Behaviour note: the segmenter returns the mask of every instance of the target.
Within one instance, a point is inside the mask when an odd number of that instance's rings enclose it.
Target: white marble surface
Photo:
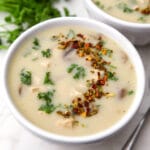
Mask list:
[[[0,150],[50,150],[48,149],[55,150],[108,150],[121,150],[122,145],[123,145],[133,130],[135,126],[142,116],[142,114],[146,111],[150,104],[150,96],[149,92],[150,88],[150,65],[149,67],[150,61],[150,44],[149,46],[141,47],[137,47],[138,50],[143,60],[146,72],[146,76],[147,80],[145,95],[144,94],[143,102],[139,110],[135,116],[129,124],[121,131],[117,134],[113,136],[113,137],[102,143],[85,144],[81,145],[68,145],[56,143],[42,139],[34,135],[19,124],[12,115],[5,103],[5,98],[1,92],[0,93]],[[137,141],[134,147],[134,150],[149,150],[150,148],[150,141],[149,143],[150,135],[150,118],[149,118],[142,131],[140,135],[140,137]],[[73,0],[68,4],[67,5],[63,3],[59,6],[58,7],[64,6],[64,5],[69,7],[71,12],[75,13],[76,14],[81,17],[88,17],[83,5],[82,0]],[[3,60],[7,52],[8,51],[0,51],[0,66],[2,66]],[[0,19],[0,24],[2,21],[2,19]],[[0,68],[0,74],[2,70]]]

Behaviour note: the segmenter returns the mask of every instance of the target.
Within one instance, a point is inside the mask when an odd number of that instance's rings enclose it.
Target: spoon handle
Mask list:
[[[150,111],[150,107],[148,110],[138,124],[129,138],[123,147],[122,150],[132,150],[134,144],[138,137],[140,132],[147,117]]]

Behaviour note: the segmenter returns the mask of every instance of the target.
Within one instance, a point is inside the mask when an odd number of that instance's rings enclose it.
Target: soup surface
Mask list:
[[[131,62],[120,46],[111,39],[103,35],[99,32],[81,27],[74,26],[65,27],[55,27],[38,32],[27,39],[18,48],[11,61],[8,74],[9,91],[12,98],[19,111],[29,120],[34,124],[43,129],[51,132],[68,136],[80,136],[93,134],[109,128],[122,118],[128,110],[133,101],[136,88],[136,78],[135,71]]]
[[[130,22],[145,23],[150,23],[150,1],[148,0],[93,0],[94,3],[103,10],[109,14],[120,19],[125,20]]]

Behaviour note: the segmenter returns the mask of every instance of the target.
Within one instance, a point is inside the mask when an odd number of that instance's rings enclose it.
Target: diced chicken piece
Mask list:
[[[41,64],[43,67],[49,68],[50,66],[50,62],[48,61],[42,61]]]
[[[31,87],[32,94],[33,93],[40,91],[39,90],[39,88],[37,87]]]
[[[57,121],[56,125],[57,123],[57,126],[62,127],[69,128],[73,128],[75,124],[75,119],[71,118],[65,118],[65,119]]]

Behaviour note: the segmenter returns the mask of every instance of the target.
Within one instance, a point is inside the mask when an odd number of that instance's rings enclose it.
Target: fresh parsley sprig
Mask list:
[[[52,99],[54,95],[55,90],[50,91],[50,90],[46,92],[42,92],[38,93],[37,97],[38,97],[39,100],[43,100],[44,102],[39,108],[40,111],[43,111],[48,114],[52,113],[54,111],[56,111],[54,110],[58,107],[56,106],[52,103]]]
[[[0,12],[4,12],[9,13],[9,15],[5,17],[5,22],[12,25],[15,25],[16,28],[12,30],[7,30],[1,34],[3,32],[0,32],[0,37],[1,42],[0,45],[0,49],[6,48],[23,32],[32,26],[38,23],[48,19],[59,17],[63,16],[62,15],[59,9],[57,9],[54,5],[60,1],[61,0],[0,0]],[[64,11],[64,15],[69,16],[71,16],[68,9],[65,6]]]
[[[43,56],[44,57],[49,58],[51,55],[51,49],[48,48],[48,49],[41,51],[41,52]]]
[[[26,85],[31,85],[32,81],[32,75],[30,71],[27,71],[23,69],[22,71],[21,69],[20,78],[21,82]]]
[[[117,6],[120,10],[121,8],[123,12],[126,13],[132,13],[133,12],[133,8],[132,10],[127,4],[122,2],[123,3],[119,3]]]
[[[86,76],[86,72],[84,68],[83,67],[76,64],[71,64],[67,69],[68,74],[69,73],[73,73],[73,78],[76,79],[84,78]]]
[[[47,84],[54,85],[54,83],[52,79],[51,80],[50,72],[46,72],[44,79],[44,84]]]
[[[107,75],[108,73],[108,78],[109,80],[118,81],[118,77],[115,76],[117,75],[113,72],[108,71]]]

